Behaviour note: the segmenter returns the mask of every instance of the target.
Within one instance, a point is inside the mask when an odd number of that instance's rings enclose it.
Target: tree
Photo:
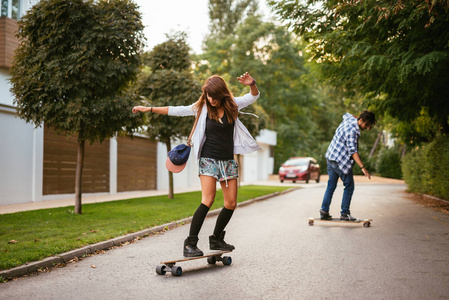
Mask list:
[[[135,4],[128,0],[88,0],[42,0],[31,9],[19,22],[18,36],[20,41],[11,69],[11,83],[19,116],[28,122],[34,123],[36,127],[46,124],[67,135],[78,135],[78,152],[75,189],[75,213],[82,214],[81,203],[82,192],[81,187],[85,142],[101,142],[105,139],[113,136],[124,128],[130,131],[139,124],[139,120],[131,113],[132,101],[124,92],[128,84],[137,74],[139,62],[138,55],[143,45],[142,25],[140,15]]]
[[[449,113],[449,72],[449,51],[447,47],[449,36],[447,29],[449,25],[449,0],[424,1],[350,0],[339,1],[335,0],[301,2],[296,0],[269,1],[277,13],[295,32],[303,37],[310,43],[307,49],[314,60],[322,64],[323,72],[328,80],[353,92],[358,91],[370,96],[365,103],[373,106],[383,113],[388,114],[403,122],[413,122],[425,110],[438,127],[440,132],[449,133],[448,117]]]
[[[145,59],[146,67],[139,76],[139,80],[136,87],[136,93],[145,99],[145,104],[151,106],[170,106],[189,105],[197,101],[201,94],[201,84],[193,77],[191,67],[190,50],[186,42],[186,37],[185,33],[180,32],[169,35],[167,41],[154,47],[152,51],[145,54]],[[150,137],[158,140],[166,144],[167,152],[172,149],[171,141],[176,138],[188,137],[191,131],[194,122],[194,118],[188,119],[157,114],[148,114],[148,128],[147,133]],[[169,190],[168,199],[174,198],[173,185],[173,176],[172,172],[168,171],[169,181]]]
[[[234,33],[222,39],[208,37],[205,42],[205,52],[198,60],[204,63],[198,65],[198,74],[228,74],[229,78],[234,78],[246,70],[257,79],[261,95],[260,99],[248,109],[262,111],[261,126],[277,131],[278,144],[275,153],[275,162],[278,166],[289,157],[299,155],[307,155],[311,149],[309,146],[314,144],[313,137],[316,129],[311,116],[311,110],[316,104],[314,89],[306,77],[308,73],[304,56],[303,46],[297,38],[283,27],[262,20],[261,16],[255,14],[247,17],[237,26]],[[245,92],[240,86],[235,86],[233,90]]]
[[[229,35],[234,34],[236,29],[240,22],[244,20],[246,16],[255,14],[258,8],[258,2],[255,0],[237,0],[235,4],[233,0],[209,0],[209,17],[211,22],[210,25],[210,36],[217,38],[225,38]]]

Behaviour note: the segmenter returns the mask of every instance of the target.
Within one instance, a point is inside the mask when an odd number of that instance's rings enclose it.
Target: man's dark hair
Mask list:
[[[362,119],[368,126],[372,126],[376,124],[377,121],[376,120],[374,113],[373,113],[369,111],[363,111],[360,115],[358,119]]]

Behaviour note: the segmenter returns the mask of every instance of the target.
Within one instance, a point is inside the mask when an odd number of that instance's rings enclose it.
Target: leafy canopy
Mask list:
[[[420,116],[424,108],[442,132],[448,133],[449,97],[449,51],[448,47],[449,39],[449,0],[419,1],[353,0],[301,1],[297,0],[269,1],[278,14],[295,32],[302,36],[310,43],[307,49],[314,60],[322,64],[325,78],[338,86],[342,86],[351,91],[358,91],[373,95],[366,103],[376,106],[379,111],[397,118],[401,121],[409,122]]]

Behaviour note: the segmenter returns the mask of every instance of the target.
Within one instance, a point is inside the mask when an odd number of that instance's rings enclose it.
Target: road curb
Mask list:
[[[443,202],[447,204],[449,204],[449,201],[444,199],[439,198],[431,195],[426,194],[422,194],[423,197],[424,195],[424,197],[439,201]]]
[[[73,250],[54,256],[48,257],[40,261],[33,262],[7,270],[0,271],[0,278],[6,279],[10,279],[23,276],[29,274],[34,273],[41,269],[50,268],[56,265],[67,263],[74,259],[83,257],[87,255],[94,254],[99,251],[110,249],[115,246],[119,246],[124,243],[132,241],[138,238],[143,238],[157,233],[166,231],[191,222],[192,217],[187,218],[160,225],[122,236],[94,244],[85,246],[81,248]],[[300,187],[295,187],[281,192],[277,192],[245,201],[237,204],[237,208],[239,208],[261,201],[297,190]],[[208,212],[207,217],[218,215],[221,210],[221,208]]]

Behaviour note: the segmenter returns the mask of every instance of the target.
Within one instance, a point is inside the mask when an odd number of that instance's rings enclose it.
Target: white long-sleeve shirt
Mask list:
[[[244,154],[259,150],[261,149],[242,122],[238,118],[235,120],[234,133],[234,154]],[[206,120],[207,114],[207,108],[206,103],[204,105],[192,138],[192,149],[199,160],[202,147],[205,141]],[[193,107],[194,104],[186,106],[169,106],[168,115],[171,116],[195,116],[195,111]],[[234,98],[239,110],[255,102],[259,98],[260,92],[256,97],[250,93],[248,93],[243,96]]]

